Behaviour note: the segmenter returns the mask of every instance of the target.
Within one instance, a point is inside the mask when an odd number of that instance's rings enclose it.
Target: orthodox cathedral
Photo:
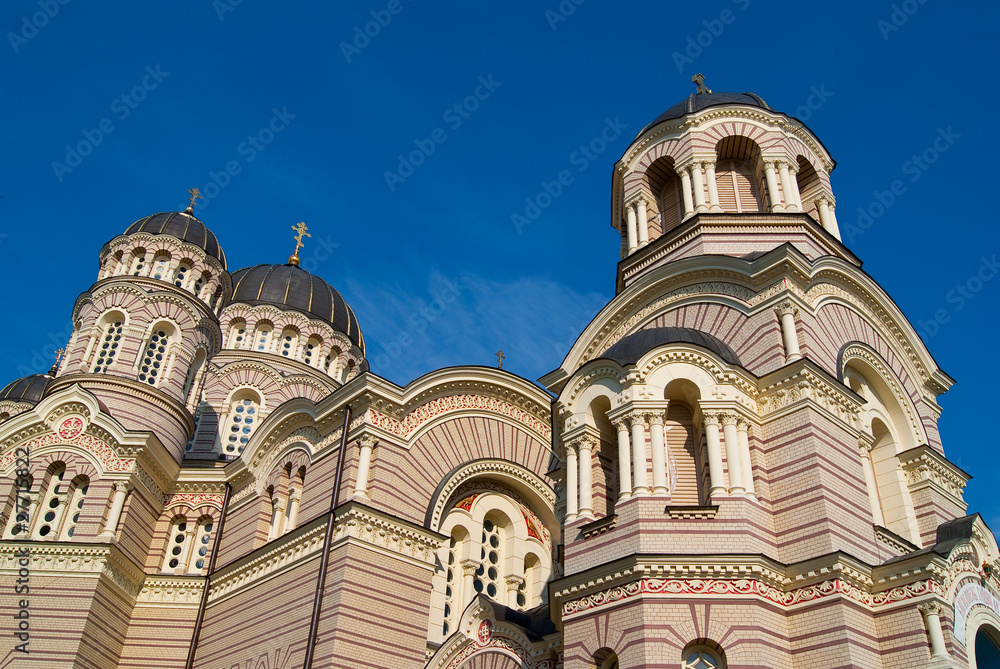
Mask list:
[[[338,291],[300,266],[298,250],[308,233],[299,225],[296,253],[286,263],[232,269],[219,241],[191,208],[141,218],[99,249],[99,274],[73,305],[73,335],[52,371],[13,381],[0,392],[0,598],[4,602],[0,666],[30,669],[638,669],[977,668],[1000,667],[1000,553],[994,535],[961,498],[969,475],[947,460],[937,426],[940,395],[952,385],[896,305],[840,240],[831,177],[835,162],[811,129],[750,93],[713,93],[697,77],[698,89],[641,130],[611,172],[611,223],[621,241],[615,296],[592,320],[557,367],[535,383],[496,367],[443,368],[400,387],[370,370],[360,322]]]

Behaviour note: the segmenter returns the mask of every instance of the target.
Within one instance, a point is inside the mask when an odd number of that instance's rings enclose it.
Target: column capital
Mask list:
[[[660,411],[650,411],[646,413],[646,420],[648,425],[662,425],[664,421],[665,417],[664,412]]]
[[[739,418],[738,414],[730,412],[724,412],[719,415],[722,425],[727,426],[732,425],[734,426],[738,424]]]
[[[861,435],[858,440],[858,445],[859,453],[861,457],[868,457],[870,453],[874,447],[874,442],[866,438],[865,435]]]
[[[714,169],[716,165],[716,160],[712,159],[703,159],[695,161],[700,164],[702,168],[706,170],[710,168]]]
[[[575,440],[565,441],[564,439],[563,444],[567,457],[571,454],[576,456],[577,450],[577,446]]]
[[[133,484],[127,481],[114,481],[113,486],[114,492],[121,492],[126,494],[132,491],[134,488]]]
[[[795,303],[790,300],[785,300],[778,303],[774,308],[776,314],[780,317],[787,314],[797,315],[799,310]]]
[[[463,560],[459,563],[462,569],[463,576],[474,576],[476,572],[479,568],[481,566],[479,562],[475,560],[469,559],[467,560]]]
[[[618,432],[629,432],[629,422],[627,418],[623,416],[617,418],[612,422]]]
[[[296,488],[292,487],[289,491],[288,496],[288,500],[289,504],[293,502],[301,501],[301,494]]]
[[[766,169],[770,168],[775,170],[778,169],[781,162],[780,159],[772,158],[767,159],[763,159],[762,161],[765,168]]]
[[[702,422],[704,426],[714,425],[718,426],[720,423],[720,414],[717,412],[702,412]]]
[[[751,424],[749,420],[741,416],[737,416],[737,430],[740,431],[749,432],[750,430]]]
[[[940,602],[936,601],[929,601],[921,604],[917,607],[923,616],[940,615],[944,609]]]
[[[362,434],[358,441],[360,447],[369,447],[373,449],[380,443],[380,438],[374,434]]]
[[[513,591],[519,590],[526,582],[524,578],[516,575],[507,575],[505,579],[506,588],[508,592]]]
[[[594,437],[588,434],[581,434],[583,435],[578,435],[563,443],[568,448],[572,448],[578,451],[583,450],[593,450],[598,444],[598,440]]]
[[[632,426],[639,425],[645,426],[648,425],[648,417],[651,412],[645,409],[634,409],[627,414],[627,419]]]

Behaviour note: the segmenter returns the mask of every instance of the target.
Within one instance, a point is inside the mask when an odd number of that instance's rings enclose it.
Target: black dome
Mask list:
[[[159,213],[146,217],[135,222],[125,231],[126,235],[142,232],[155,235],[169,235],[202,248],[209,255],[219,260],[225,270],[226,266],[225,256],[216,236],[198,219],[192,215],[185,213],[172,212],[170,213]]]
[[[293,265],[269,265],[264,264],[238,270],[231,275],[234,287],[232,301],[253,305],[267,304],[298,311],[325,321],[347,336],[364,352],[364,341],[355,315],[340,294],[321,278]]]
[[[737,354],[724,342],[714,336],[692,328],[678,327],[659,327],[640,330],[621,339],[599,357],[613,359],[621,365],[633,364],[647,352],[661,345],[678,342],[694,344],[712,351],[729,364],[742,366]]]
[[[729,105],[741,105],[758,107],[766,110],[773,111],[759,96],[753,93],[741,93],[720,92],[716,93],[695,93],[690,95],[684,100],[672,106],[643,129],[644,131],[664,121],[680,118],[685,115],[711,107]]]
[[[41,374],[34,374],[14,381],[9,384],[0,391],[0,401],[28,402],[34,404],[38,402],[42,397],[47,386],[54,378],[50,376]]]

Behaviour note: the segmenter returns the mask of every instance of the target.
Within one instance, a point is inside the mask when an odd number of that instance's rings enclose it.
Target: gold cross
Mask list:
[[[193,211],[195,204],[196,199],[204,199],[202,195],[200,194],[199,189],[197,187],[188,190],[190,203],[188,208]]]
[[[59,348],[54,352],[56,365],[60,363],[66,352],[66,348]]]
[[[303,221],[294,226],[290,226],[292,230],[298,233],[295,237],[296,243],[296,247],[293,256],[297,256],[298,250],[304,246],[302,240],[303,236],[308,237],[312,237],[307,231],[308,229]]]
[[[498,362],[498,368],[501,369],[503,368],[503,361],[505,357],[502,350],[498,350],[496,354],[495,354],[497,358]]]
[[[697,93],[699,94],[709,93],[713,92],[704,85],[704,77],[700,72],[692,77],[692,83],[696,83],[698,88]]]

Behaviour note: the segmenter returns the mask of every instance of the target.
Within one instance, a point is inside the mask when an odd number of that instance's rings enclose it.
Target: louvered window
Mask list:
[[[720,205],[724,211],[732,213],[760,213],[763,209],[759,192],[755,182],[755,177],[749,164],[743,161],[729,160],[723,160],[718,164],[716,175]]]
[[[683,217],[683,201],[680,190],[681,181],[677,178],[674,178],[666,184],[661,195],[660,207],[661,217],[660,224],[662,233],[665,233],[679,224]]]

